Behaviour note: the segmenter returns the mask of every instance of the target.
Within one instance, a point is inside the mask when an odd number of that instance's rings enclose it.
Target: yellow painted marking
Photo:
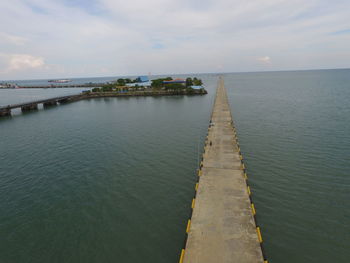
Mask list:
[[[243,160],[243,156],[241,154],[240,156],[240,160]]]
[[[267,259],[266,261],[265,259],[264,263],[268,263]]]
[[[182,249],[180,257],[179,263],[183,263],[184,256],[185,250],[186,249]]]
[[[200,170],[198,170],[198,176],[201,176],[202,175],[202,171]]]
[[[245,166],[243,162],[241,166],[242,170],[246,169],[245,168]]]
[[[191,222],[191,221],[189,218],[186,230],[186,233],[189,233]]]
[[[259,241],[261,244],[263,242],[261,233],[260,228],[261,227],[257,227],[256,229]]]
[[[248,179],[247,175],[248,174],[244,173],[244,176],[246,180]]]
[[[252,202],[251,206],[252,210],[252,214],[255,215],[256,215],[256,212],[254,204]]]
[[[193,198],[191,206],[192,210],[193,209],[195,205],[195,198]]]
[[[196,183],[195,187],[195,191],[199,190],[198,189],[198,185],[200,184]]]
[[[251,194],[250,188],[251,187],[247,186],[248,195],[250,196]]]

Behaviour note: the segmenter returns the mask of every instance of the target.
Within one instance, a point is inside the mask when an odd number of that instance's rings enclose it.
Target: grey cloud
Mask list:
[[[95,0],[92,6],[66,5],[63,1],[43,0],[32,0],[28,6],[23,0],[0,1],[0,8],[3,14],[0,19],[0,51],[4,54],[22,54],[43,58],[46,66],[33,68],[12,73],[4,73],[4,65],[0,71],[0,79],[50,77],[65,74],[70,76],[127,75],[147,72],[160,73],[273,70],[342,67],[350,61],[349,34],[332,34],[328,32],[339,32],[350,27],[348,12],[350,3],[343,1],[331,3],[321,0],[296,0],[292,1],[274,0],[259,1],[227,0],[216,1],[152,0],[147,1],[139,0]],[[273,58],[273,63],[262,63],[261,58],[265,57]],[[99,12],[90,12],[93,6],[98,7]]]

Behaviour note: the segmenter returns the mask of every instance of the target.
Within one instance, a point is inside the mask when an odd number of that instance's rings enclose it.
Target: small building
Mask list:
[[[189,87],[193,88],[191,89],[199,90],[203,88],[203,86],[199,86],[193,85]]]
[[[170,80],[165,80],[164,79],[163,84],[184,84],[187,82],[183,79],[177,78],[178,79]]]
[[[136,80],[138,83],[149,82],[149,78],[146,76],[138,76],[140,77],[136,78]]]
[[[148,82],[143,82],[131,83],[127,83],[126,86],[129,87],[150,87],[151,85],[151,81],[146,81]]]
[[[132,83],[127,83],[126,86],[129,87],[149,87],[151,86],[151,82],[147,76],[138,76],[140,77],[136,78],[136,82]]]

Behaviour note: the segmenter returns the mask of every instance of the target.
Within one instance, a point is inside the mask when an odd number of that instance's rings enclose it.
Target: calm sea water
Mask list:
[[[205,96],[146,98],[110,98],[81,101],[24,114],[16,112],[13,117],[0,119],[0,218],[0,262],[177,262],[182,245],[192,196],[194,192],[195,172],[198,162],[198,149],[202,149],[214,98],[217,75],[198,75],[203,79],[209,94]],[[331,70],[325,71],[225,74],[224,78],[229,97],[242,151],[246,162],[259,222],[262,228],[266,252],[269,262],[348,262],[350,255],[350,82],[350,70]],[[34,90],[0,90],[0,106],[44,96],[66,94],[77,90],[54,89]]]

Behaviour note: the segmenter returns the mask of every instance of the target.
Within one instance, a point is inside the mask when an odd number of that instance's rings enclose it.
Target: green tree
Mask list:
[[[151,86],[154,88],[160,88],[164,86],[163,81],[169,81],[173,79],[170,77],[166,77],[168,78],[161,78],[152,80]]]
[[[94,88],[93,87],[92,92],[100,92],[100,88]]]
[[[117,80],[117,85],[120,86],[125,86],[125,80],[121,78]]]
[[[112,87],[108,86],[105,86],[101,88],[102,92],[105,92],[112,91]]]
[[[170,83],[172,84],[167,84],[165,85],[165,89],[170,90],[180,90],[185,89],[185,86],[183,84],[177,83]]]
[[[188,87],[186,90],[188,94],[193,94],[194,93],[194,89],[192,87]]]
[[[186,77],[186,87],[189,87],[193,85],[193,83],[192,78],[188,77],[187,79]]]
[[[197,86],[201,86],[202,84],[202,80],[201,79],[197,79],[196,76],[193,80],[193,84]]]

